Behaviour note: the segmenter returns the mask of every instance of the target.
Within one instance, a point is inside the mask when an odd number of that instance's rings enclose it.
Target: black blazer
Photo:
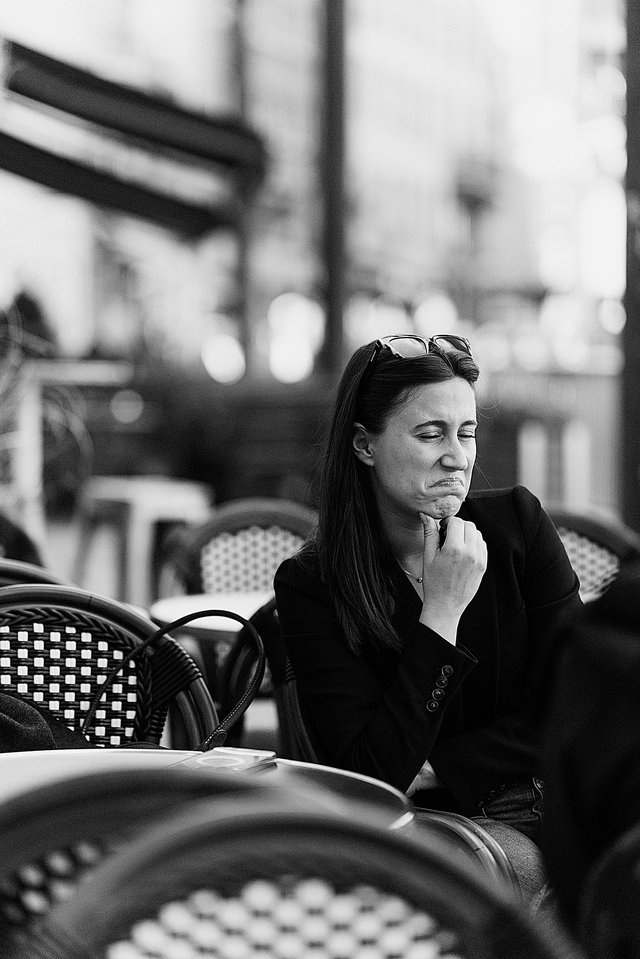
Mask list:
[[[539,772],[528,707],[528,697],[537,648],[547,645],[567,607],[580,608],[578,581],[553,524],[534,495],[521,486],[510,490],[470,493],[458,515],[477,524],[488,546],[488,566],[478,591],[461,618],[456,647],[419,622],[421,601],[399,566],[393,572],[398,604],[393,622],[404,644],[401,652],[369,646],[360,657],[350,652],[336,621],[328,589],[321,580],[316,555],[310,551],[282,563],[275,577],[276,600],[284,639],[297,681],[301,704],[327,763],[379,778],[406,791],[427,758],[462,812],[474,816],[479,800],[492,788]]]
[[[568,621],[566,630],[559,636],[549,663],[552,680],[541,693],[543,724],[543,771],[545,779],[545,816],[542,834],[542,845],[550,877],[567,924],[577,930],[580,900],[586,875],[609,846],[629,828],[640,821],[640,567],[626,569],[600,600],[586,605],[580,615]]]

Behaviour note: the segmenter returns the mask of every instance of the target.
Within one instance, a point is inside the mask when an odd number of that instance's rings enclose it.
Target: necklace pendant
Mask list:
[[[415,580],[418,584],[422,584],[423,580],[423,576],[416,576],[408,570],[403,567],[400,567],[403,571],[410,579]]]

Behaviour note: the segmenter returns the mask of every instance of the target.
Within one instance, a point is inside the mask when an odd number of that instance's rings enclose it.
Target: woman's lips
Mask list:
[[[464,498],[466,488],[464,483],[458,479],[451,478],[438,482],[432,486],[433,498],[424,511],[435,518],[439,519],[456,514],[460,508],[461,502]]]

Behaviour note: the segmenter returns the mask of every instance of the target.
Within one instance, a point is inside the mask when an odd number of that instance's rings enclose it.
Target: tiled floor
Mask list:
[[[114,531],[105,525],[98,530],[93,540],[90,552],[87,558],[82,587],[109,596],[117,597],[117,583],[118,542]],[[71,522],[50,521],[47,525],[45,541],[43,545],[43,559],[49,568],[71,582],[77,538],[75,528]],[[276,713],[274,703],[269,699],[260,699],[254,701],[247,711],[245,723],[245,743],[255,748],[276,749]]]

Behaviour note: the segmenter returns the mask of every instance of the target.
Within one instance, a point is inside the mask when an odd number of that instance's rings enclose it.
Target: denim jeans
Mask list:
[[[537,844],[540,844],[543,811],[544,789],[544,781],[536,776],[530,779],[504,785],[489,792],[478,804],[482,818],[494,819],[509,824]]]
[[[515,783],[509,783],[491,791],[479,803],[479,815],[472,818],[482,827],[501,845],[511,862],[518,879],[524,899],[536,910],[547,904],[550,895],[541,851],[539,846],[543,811],[543,781],[537,777]]]

